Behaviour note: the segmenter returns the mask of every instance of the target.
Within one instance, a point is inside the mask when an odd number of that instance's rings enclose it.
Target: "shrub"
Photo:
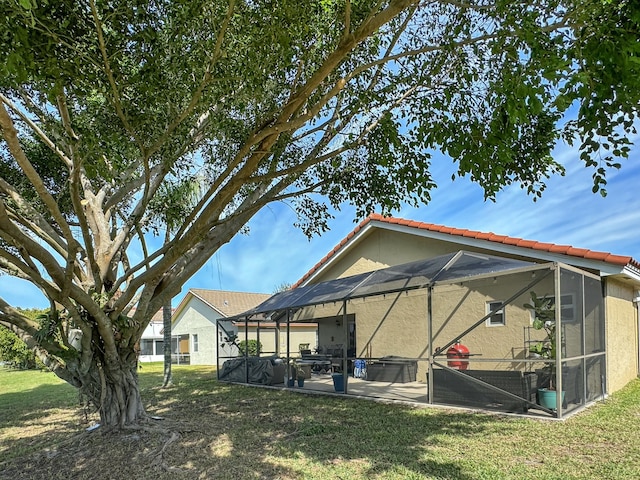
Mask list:
[[[248,356],[256,356],[262,351],[262,347],[261,343],[256,340],[247,340],[249,341],[243,340],[238,343],[238,349],[240,355],[244,356],[248,347]]]
[[[32,369],[38,366],[35,355],[19,337],[5,327],[0,326],[0,360],[6,364],[15,368],[26,369]]]

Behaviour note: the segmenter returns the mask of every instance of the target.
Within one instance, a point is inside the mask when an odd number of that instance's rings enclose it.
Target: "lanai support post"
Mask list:
[[[245,349],[244,353],[245,361],[245,382],[249,384],[249,354],[248,349],[249,351],[248,344],[249,340],[248,339],[248,325],[249,317],[247,316],[246,315],[244,324],[245,342]]]
[[[433,364],[434,360],[433,355],[433,331],[432,308],[432,294],[433,288],[431,284],[427,288],[427,319],[428,341],[428,374],[427,372],[428,403],[433,405]]]
[[[555,271],[554,270],[555,292],[555,323],[556,327],[554,332],[556,337],[555,340],[556,349],[555,356],[555,384],[554,388],[556,389],[556,413],[558,418],[562,418],[563,414],[562,407],[562,388],[563,384],[562,371],[562,328],[561,319],[562,315],[561,300],[561,271],[557,263],[554,263]]]
[[[256,343],[257,357],[260,357],[261,350],[260,345],[260,322],[259,318],[256,318]]]
[[[343,300],[343,316],[342,321],[343,327],[343,331],[345,342],[343,343],[342,360],[342,367],[344,387],[344,393],[347,394],[348,392],[348,360],[347,355],[349,340],[349,331],[347,313],[347,300]]]
[[[287,363],[285,371],[286,373],[286,384],[288,387],[289,383],[288,382],[291,374],[290,369],[290,364],[291,360],[290,353],[290,333],[291,309],[287,307],[286,314],[286,351]]]

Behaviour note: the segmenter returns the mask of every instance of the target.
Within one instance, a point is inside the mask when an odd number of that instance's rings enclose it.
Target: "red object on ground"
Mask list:
[[[452,346],[447,350],[447,356],[448,360],[447,365],[451,368],[462,370],[466,370],[468,367],[469,349],[458,341]]]

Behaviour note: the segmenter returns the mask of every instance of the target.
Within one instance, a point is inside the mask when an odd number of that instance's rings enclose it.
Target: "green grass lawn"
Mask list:
[[[254,388],[217,383],[213,367],[174,366],[174,386],[161,390],[162,365],[144,364],[140,372],[140,385],[148,413],[163,417],[151,429],[128,432],[117,435],[94,432],[76,437],[95,417],[84,418],[75,390],[45,372],[17,372],[0,369],[0,478],[42,478],[231,479],[640,479],[640,381],[635,381],[622,391],[564,422],[525,419],[431,408],[419,408],[360,400],[298,394],[287,391]]]

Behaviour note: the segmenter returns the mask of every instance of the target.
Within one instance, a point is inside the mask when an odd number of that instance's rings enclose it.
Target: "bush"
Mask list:
[[[15,368],[26,369],[35,369],[38,365],[35,355],[19,337],[5,327],[0,326],[0,360],[6,364]]]
[[[6,327],[0,326],[0,361],[12,367],[22,369],[46,369],[45,365],[35,355],[19,337]],[[41,323],[41,318],[49,312],[45,309],[29,308],[25,309],[18,307],[17,310],[22,314],[33,320],[37,320]]]
[[[262,351],[262,347],[261,343],[256,340],[247,340],[249,341],[243,340],[238,343],[238,348],[240,356],[244,356],[248,346],[248,356],[256,356]]]

